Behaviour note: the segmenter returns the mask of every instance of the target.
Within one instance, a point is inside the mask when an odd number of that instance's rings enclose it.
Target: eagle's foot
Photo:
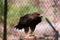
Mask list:
[[[33,33],[31,33],[30,36],[35,36],[35,34]]]

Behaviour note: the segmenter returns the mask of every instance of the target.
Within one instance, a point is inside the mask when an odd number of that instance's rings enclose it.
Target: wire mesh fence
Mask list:
[[[8,34],[7,33],[8,37],[11,35],[11,37],[15,36],[14,37],[14,38],[9,38],[8,39],[14,40],[12,39],[16,40],[15,39],[15,37],[18,39],[23,38],[25,34],[24,31],[24,29],[21,30],[15,29],[15,31],[12,27],[13,27],[16,25],[17,25],[17,24],[19,21],[20,17],[30,13],[37,12],[42,12],[43,16],[44,16],[41,23],[37,25],[35,31],[34,30],[35,35],[37,38],[37,40],[58,40],[59,33],[58,32],[60,31],[56,32],[58,29],[59,31],[58,27],[59,27],[57,23],[59,23],[59,25],[60,25],[59,21],[60,23],[59,15],[60,17],[60,8],[59,10],[60,6],[59,7],[60,3],[60,0],[8,0],[8,9],[7,22],[9,25],[12,26],[11,28],[10,31],[8,31]],[[49,19],[53,26],[56,30],[53,29],[46,20],[45,17],[47,17]],[[8,29],[10,28],[9,26],[7,30],[10,30]],[[60,40],[60,39],[59,38],[59,40]]]
[[[59,19],[60,18],[60,0],[7,0],[7,4],[9,5],[7,7],[8,7],[8,11],[7,12],[8,14],[7,14],[7,40],[20,40],[20,39],[24,39],[25,36],[26,35],[24,31],[24,29],[19,30],[19,29],[14,28],[15,25],[17,25],[21,16],[21,17],[27,14],[29,14],[34,12],[41,12],[43,16],[43,18],[42,18],[42,22],[37,25],[36,26],[34,33],[36,37],[36,40],[60,40],[59,36],[60,37],[60,34],[59,33],[60,33],[60,27],[59,27],[60,26],[60,19]],[[48,20],[46,20],[45,18],[48,18]],[[3,19],[2,17],[0,18],[1,19],[1,18]],[[2,3],[0,3],[1,5]],[[48,21],[48,20],[50,20]],[[49,22],[49,21],[51,21]],[[1,8],[0,8],[1,9]],[[1,12],[2,12],[2,11]],[[2,15],[2,14],[1,14]],[[1,34],[2,34],[2,33]]]

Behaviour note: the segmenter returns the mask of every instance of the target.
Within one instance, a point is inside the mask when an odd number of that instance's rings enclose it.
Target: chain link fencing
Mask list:
[[[33,12],[42,12],[42,15],[43,15],[43,19],[42,19],[42,22],[37,25],[36,25],[36,28],[34,32],[36,37],[36,40],[60,40],[60,38],[59,38],[60,36],[59,35],[60,35],[59,33],[60,33],[60,27],[59,26],[60,26],[60,23],[59,22],[60,22],[60,19],[59,18],[60,18],[60,0],[8,0],[8,14],[7,14],[7,40],[19,40],[24,37],[25,34],[24,32],[24,29],[20,30],[19,29],[15,29],[14,26],[17,25],[21,16],[27,15],[26,14],[33,13]],[[49,21],[48,20],[46,21],[45,17],[49,19]],[[52,24],[53,26],[51,26]],[[51,21],[49,22],[49,21]],[[51,22],[51,23],[50,23]]]

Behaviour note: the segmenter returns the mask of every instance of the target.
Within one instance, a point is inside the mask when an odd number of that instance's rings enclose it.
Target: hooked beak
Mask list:
[[[42,18],[44,16],[39,16]]]
[[[44,16],[42,15],[37,16],[42,18]]]

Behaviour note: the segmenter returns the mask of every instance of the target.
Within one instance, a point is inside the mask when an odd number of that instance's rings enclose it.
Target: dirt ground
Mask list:
[[[53,29],[51,27],[47,22],[41,22],[41,23],[39,23],[38,25],[36,25],[36,28],[34,32],[37,39],[37,40],[39,40],[40,38],[45,38],[46,39],[46,37],[44,35],[48,34],[48,35],[54,35],[54,32]],[[21,30],[14,28],[13,27],[11,28],[9,25],[7,26],[7,40],[19,40],[20,38],[24,38],[25,35],[24,29]],[[0,24],[0,40],[2,40],[2,36],[3,36],[3,25],[2,24]],[[58,30],[59,33],[60,33],[60,23],[58,22],[58,23],[56,23],[56,25],[54,25],[54,23],[52,23],[56,29],[56,30]],[[51,37],[48,37],[48,38],[53,40],[54,37],[51,36]],[[59,40],[60,40],[60,37]],[[56,26],[56,27],[55,26]],[[2,35],[2,36],[1,35]]]

